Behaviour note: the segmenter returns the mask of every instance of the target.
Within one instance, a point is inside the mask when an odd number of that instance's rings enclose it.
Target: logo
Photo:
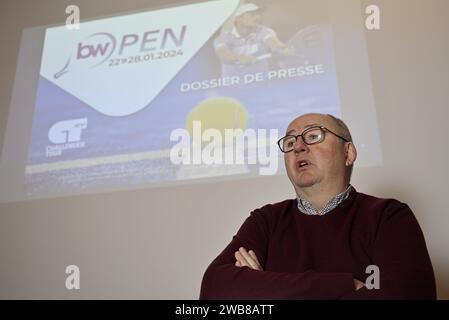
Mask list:
[[[74,32],[64,26],[50,28],[46,30],[40,75],[54,85],[72,95],[101,114],[114,117],[131,115],[147,107],[193,58],[232,14],[238,5],[239,0],[217,0],[152,11],[83,22],[82,28]]]
[[[85,148],[85,143],[81,141],[82,131],[87,128],[88,118],[78,118],[80,119],[75,119],[58,122],[52,125],[48,132],[48,137],[49,141],[55,145],[46,147],[46,156],[49,157],[60,156],[64,150],[71,149]]]
[[[129,55],[141,57],[142,61],[147,57],[148,61],[152,56],[141,56],[139,55],[144,53],[162,51],[182,47],[187,29],[187,25],[183,25],[178,32],[171,28],[166,28],[163,30],[156,29],[147,31],[142,34],[134,33],[122,35],[118,40],[113,34],[106,32],[101,32],[95,33],[89,36],[84,40],[77,43],[74,61],[76,61],[77,65],[86,67],[91,69],[102,65],[114,55],[114,58],[119,58],[126,57],[127,62]],[[62,69],[54,74],[54,78],[57,79],[69,72],[69,67],[73,58],[70,56],[66,63]],[[112,59],[110,66],[114,65]]]
[[[53,125],[50,129],[48,133],[48,137],[51,142],[55,144],[58,144],[72,142],[76,142],[81,140],[81,136],[82,130],[87,128],[87,118],[80,118],[82,119],[77,119],[58,122]]]

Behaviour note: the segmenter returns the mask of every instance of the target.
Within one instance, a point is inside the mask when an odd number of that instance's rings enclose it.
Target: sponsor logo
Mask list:
[[[69,57],[63,68],[54,74],[54,78],[57,79],[69,72],[69,68],[71,61],[82,62],[88,61],[88,68],[94,68],[104,64],[109,59],[113,56],[118,58],[131,54],[140,54],[162,50],[162,51],[181,47],[184,42],[187,26],[183,25],[178,32],[171,28],[167,28],[163,30],[157,29],[144,32],[142,34],[134,33],[127,34],[122,36],[118,39],[113,34],[106,32],[98,32],[89,36],[84,40],[77,43],[75,58]]]
[[[61,156],[64,150],[84,148],[85,146],[85,142],[81,140],[83,130],[87,128],[87,124],[88,122],[87,118],[81,118],[77,119],[74,119],[62,121],[56,123],[52,125],[48,132],[48,140],[55,145],[46,146],[46,156],[48,157]]]

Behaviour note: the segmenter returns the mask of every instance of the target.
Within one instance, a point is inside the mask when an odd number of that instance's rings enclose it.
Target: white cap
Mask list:
[[[248,12],[256,11],[260,9],[260,7],[255,4],[251,3],[247,3],[242,5],[236,10],[234,16],[237,16],[236,17]]]

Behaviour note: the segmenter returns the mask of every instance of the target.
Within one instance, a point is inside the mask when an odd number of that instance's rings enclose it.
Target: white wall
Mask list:
[[[155,189],[143,189],[115,193],[0,204],[0,298],[117,298],[168,299],[197,298],[202,275],[209,262],[222,250],[253,208],[294,196],[287,177],[263,177],[251,180],[243,180]],[[359,191],[383,197],[393,197],[409,204],[414,211],[424,231],[437,279],[439,298],[449,298],[449,253],[447,248],[449,216],[446,204],[449,155],[449,127],[447,123],[449,116],[449,54],[448,21],[449,4],[448,0],[360,0],[363,8],[372,3],[381,7],[381,31],[365,31],[384,160],[384,167],[355,169],[353,183]],[[48,0],[12,0],[0,2],[0,31],[2,42],[0,96],[0,138],[4,137],[22,28],[63,22],[65,7],[70,4],[79,4],[83,18],[95,17],[177,1],[128,1],[125,9],[123,1],[115,0],[76,1]],[[81,291],[65,290],[65,266],[75,264],[81,268]]]

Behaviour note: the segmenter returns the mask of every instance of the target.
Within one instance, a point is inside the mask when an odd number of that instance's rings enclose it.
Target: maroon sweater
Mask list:
[[[392,199],[381,199],[357,192],[355,188],[346,200],[330,212],[322,216],[305,215],[297,209],[297,200],[288,200],[263,207],[252,212],[228,246],[223,251],[208,267],[204,275],[201,288],[200,299],[436,299],[435,280],[431,263],[422,232],[414,215],[407,205]],[[255,252],[264,271],[258,271],[245,267],[235,267],[234,253],[242,246]],[[353,278],[365,281],[372,273],[365,274],[367,265],[378,265],[380,272],[380,289],[361,289],[355,292]]]

